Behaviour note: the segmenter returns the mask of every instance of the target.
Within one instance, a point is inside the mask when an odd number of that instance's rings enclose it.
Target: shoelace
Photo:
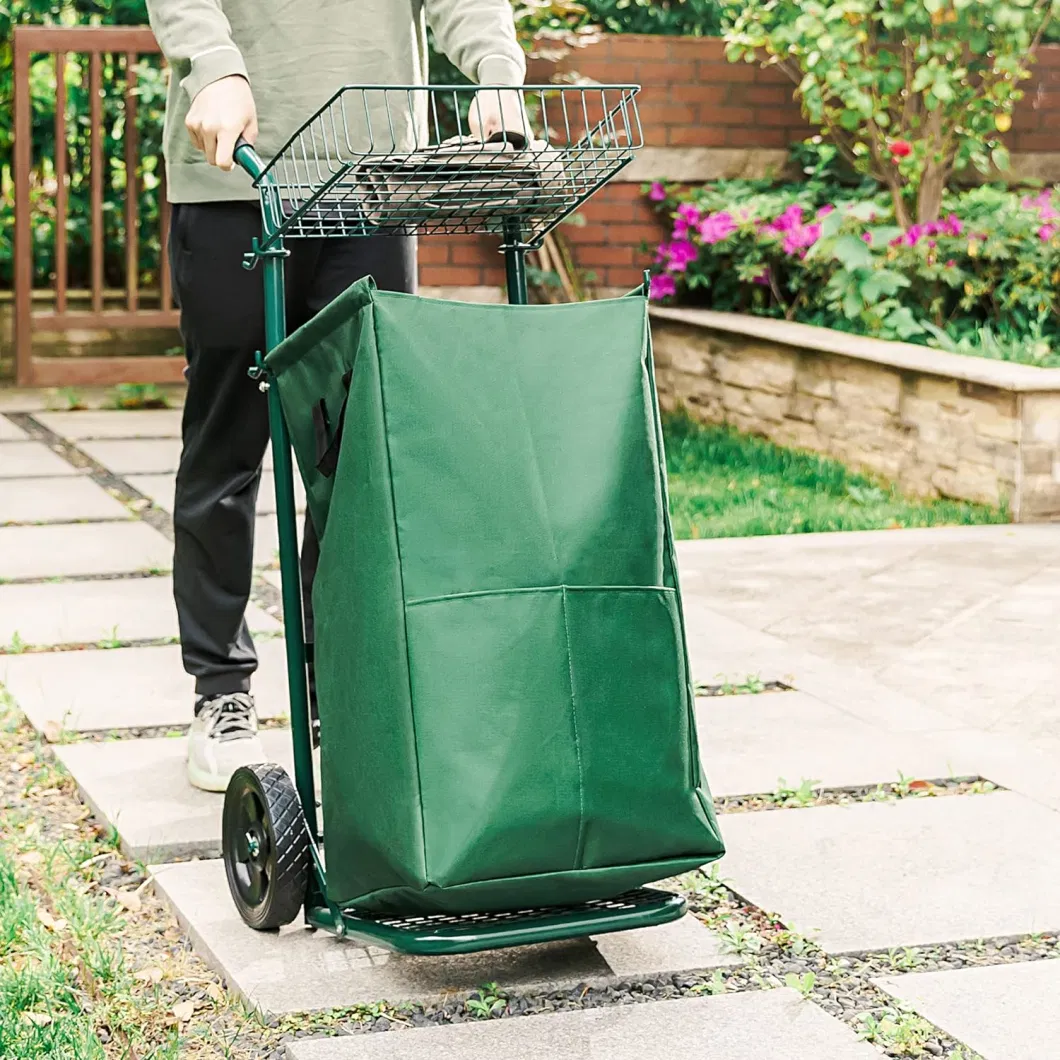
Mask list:
[[[206,702],[201,709],[200,715],[203,719],[206,734],[209,738],[223,741],[244,738],[257,732],[253,721],[251,704],[246,696],[240,693],[218,696]]]

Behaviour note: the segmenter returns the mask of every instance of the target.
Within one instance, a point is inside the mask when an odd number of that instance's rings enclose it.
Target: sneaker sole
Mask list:
[[[230,776],[224,777],[198,768],[192,762],[187,761],[187,776],[191,785],[197,789],[213,793],[224,793],[227,789]]]

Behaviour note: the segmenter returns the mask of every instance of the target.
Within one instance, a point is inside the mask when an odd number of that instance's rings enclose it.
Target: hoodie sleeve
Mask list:
[[[146,0],[150,25],[162,51],[190,100],[210,83],[232,75],[248,76],[243,57],[232,39],[230,23],[224,14],[219,0]]]
[[[517,40],[511,0],[424,0],[427,20],[442,51],[469,79],[480,84],[522,85],[525,75],[525,55]]]

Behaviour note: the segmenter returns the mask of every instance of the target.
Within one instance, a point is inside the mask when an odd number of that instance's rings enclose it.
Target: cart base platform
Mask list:
[[[476,913],[461,915],[422,915],[403,917],[340,912],[337,924],[335,914],[326,907],[314,906],[307,911],[307,921],[313,927],[409,955],[432,956],[463,954],[485,950],[542,943],[660,925],[679,919],[687,910],[686,902],[678,895],[650,888],[640,888],[607,900],[594,901],[578,905],[496,913]]]

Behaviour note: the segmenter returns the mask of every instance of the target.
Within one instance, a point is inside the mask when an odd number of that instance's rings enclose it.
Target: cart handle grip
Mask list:
[[[254,180],[258,180],[263,174],[266,167],[264,162],[249,141],[241,134],[236,141],[233,152],[233,160]]]

